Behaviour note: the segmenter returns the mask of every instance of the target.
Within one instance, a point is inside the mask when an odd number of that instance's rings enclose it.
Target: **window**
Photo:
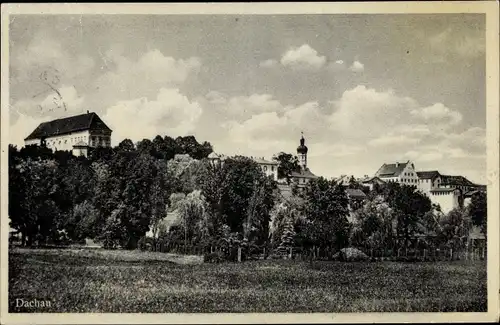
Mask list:
[[[271,171],[275,172],[274,171],[274,166],[271,166]]]
[[[264,168],[264,171],[267,171],[267,166],[262,167]]]

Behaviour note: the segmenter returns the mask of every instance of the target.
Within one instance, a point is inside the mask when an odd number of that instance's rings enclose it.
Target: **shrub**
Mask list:
[[[138,242],[138,248],[142,251],[153,251],[155,246],[154,241],[154,239],[150,237],[142,237]]]
[[[207,263],[220,263],[224,261],[225,261],[226,257],[224,253],[219,251],[215,251],[217,252],[209,253],[204,255],[204,262]]]

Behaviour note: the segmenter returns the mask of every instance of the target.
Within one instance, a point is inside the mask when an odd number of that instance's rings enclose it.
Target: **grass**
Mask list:
[[[217,264],[204,264],[196,257],[183,258],[172,254],[97,250],[41,250],[13,249],[9,255],[9,312],[153,312],[158,313],[181,312],[399,312],[483,312],[487,310],[486,265],[485,261],[465,262],[402,263],[398,262],[361,262],[357,263],[327,262],[314,262],[313,267],[307,262],[275,260]],[[15,298],[32,299],[47,299],[51,301],[51,308],[15,308]]]

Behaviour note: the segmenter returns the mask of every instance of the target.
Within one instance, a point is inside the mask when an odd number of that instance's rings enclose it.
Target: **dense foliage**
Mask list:
[[[199,143],[191,136],[174,138],[157,136],[152,140],[145,139],[135,144],[127,138],[113,148],[97,148],[91,151],[88,157],[75,157],[70,152],[56,151],[36,146],[27,146],[19,150],[9,145],[9,208],[10,226],[21,234],[21,245],[67,244],[92,239],[109,248],[134,249],[138,247],[152,249],[183,246],[198,247],[217,260],[222,256],[227,259],[235,259],[237,248],[243,248],[243,259],[263,249],[286,253],[292,248],[315,249],[332,252],[348,246],[372,249],[381,249],[391,247],[409,247],[416,237],[431,235],[435,241],[450,247],[463,247],[472,227],[477,226],[486,234],[486,195],[479,192],[472,197],[470,205],[465,209],[458,209],[445,214],[415,187],[392,183],[369,190],[352,179],[347,186],[320,177],[312,180],[302,188],[291,186],[292,197],[283,197],[276,182],[262,172],[261,168],[254,160],[241,156],[230,157],[222,161],[211,161],[207,158],[213,149],[208,142]],[[274,159],[279,162],[279,174],[285,179],[299,167],[295,156],[280,152]],[[368,195],[364,202],[354,207],[345,192],[345,187],[364,190]],[[221,251],[211,252],[215,246]]]

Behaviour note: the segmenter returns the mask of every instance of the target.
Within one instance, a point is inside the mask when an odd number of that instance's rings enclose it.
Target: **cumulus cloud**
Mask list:
[[[337,108],[329,118],[333,129],[346,134],[351,134],[355,138],[361,138],[374,137],[385,133],[388,129],[402,125],[407,121],[404,116],[409,107],[417,107],[416,101],[408,97],[401,97],[395,94],[393,90],[382,91],[378,91],[372,88],[368,88],[362,85],[345,91],[339,100],[332,102]]]
[[[37,81],[43,72],[48,71],[53,75],[57,75],[58,81],[65,82],[73,78],[78,77],[90,71],[95,65],[95,61],[89,56],[85,54],[74,55],[70,53],[63,47],[61,43],[52,36],[39,31],[25,48],[16,47],[11,56],[11,68],[15,76],[16,81],[21,82],[32,82]]]
[[[160,50],[152,50],[145,53],[136,60],[132,60],[115,51],[107,51],[104,57],[108,65],[108,71],[98,77],[94,84],[94,100],[93,104],[106,107],[114,104],[119,100],[130,100],[141,97],[145,97],[149,99],[154,99],[161,88],[177,88],[186,81],[189,76],[199,71],[202,62],[197,58],[193,57],[186,59],[177,59],[164,55]]]
[[[283,55],[280,62],[284,66],[300,69],[319,69],[325,64],[326,60],[326,56],[320,56],[316,50],[311,47],[307,44],[305,44],[297,48],[291,48],[285,53]]]
[[[459,112],[451,109],[447,107],[441,103],[436,103],[432,105],[427,107],[413,109],[410,113],[413,115],[427,121],[431,120],[446,121],[453,125],[460,123],[462,120],[462,114]]]
[[[114,130],[112,139],[115,145],[125,138],[129,138],[136,141],[146,138],[150,139],[159,134],[162,135],[167,134],[173,136],[186,135],[193,131],[195,125],[202,112],[201,106],[196,101],[191,101],[177,89],[169,88],[161,88],[155,100],[149,100],[143,97],[132,100],[121,101],[107,110],[104,119],[109,126]]]
[[[364,64],[356,60],[357,61],[354,61],[352,65],[351,65],[349,69],[354,72],[363,72],[364,70]]]
[[[451,26],[444,30],[433,35],[428,38],[428,43],[436,56],[437,54],[437,59],[441,61],[445,61],[447,55],[457,55],[466,59],[477,57],[485,54],[486,46],[485,31],[471,29],[466,31],[467,32],[454,30]]]

